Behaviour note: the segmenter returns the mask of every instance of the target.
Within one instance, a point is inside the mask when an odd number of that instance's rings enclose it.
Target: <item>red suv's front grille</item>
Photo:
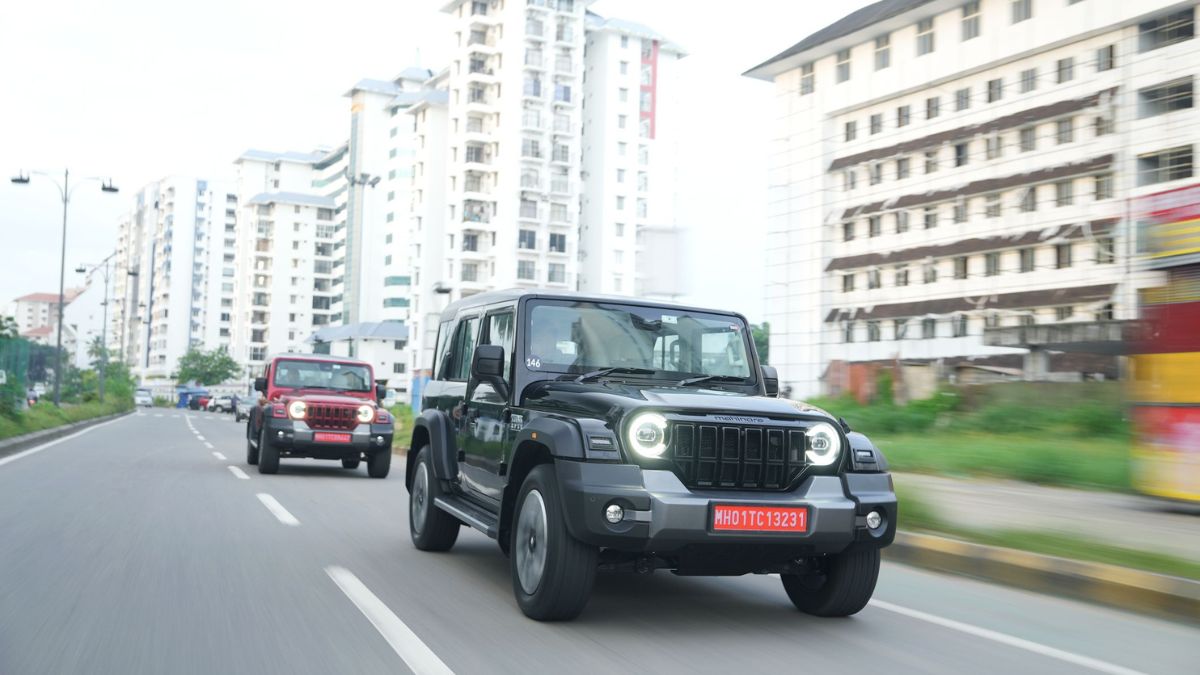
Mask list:
[[[307,405],[306,421],[310,427],[318,429],[331,429],[348,430],[353,429],[358,425],[357,414],[357,406],[334,405],[324,404],[311,404]]]

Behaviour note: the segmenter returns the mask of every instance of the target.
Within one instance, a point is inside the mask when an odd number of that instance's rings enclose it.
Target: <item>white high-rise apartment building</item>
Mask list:
[[[775,83],[777,138],[770,166],[767,317],[771,324],[771,360],[799,396],[816,393],[828,364],[902,360],[951,362],[968,358],[998,366],[1021,366],[1024,350],[990,345],[984,331],[1035,324],[1105,321],[1136,318],[1139,289],[1156,283],[1153,273],[1140,269],[1136,218],[1127,207],[1139,198],[1193,182],[1195,144],[1200,127],[1193,96],[1200,44],[1194,39],[1195,3],[1160,0],[1013,0],[943,1],[883,0],[841,19],[747,73]]]
[[[646,296],[674,296],[682,292],[674,275],[661,273],[673,268],[682,250],[676,218],[678,147],[672,117],[672,108],[669,73],[684,51],[647,27],[619,19],[605,19],[589,12],[586,18],[585,70],[582,139],[582,187],[579,290],[596,293]]]
[[[141,382],[150,385],[170,385],[180,357],[193,346],[212,348],[230,344],[231,312],[235,291],[232,283],[236,255],[235,226],[236,196],[226,184],[181,177],[167,177],[136,192],[134,209],[119,222],[118,246],[113,277],[113,304],[110,312],[109,349],[121,355]]]

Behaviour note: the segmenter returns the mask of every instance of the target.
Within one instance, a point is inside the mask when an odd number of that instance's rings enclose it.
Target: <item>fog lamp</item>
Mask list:
[[[866,524],[869,529],[873,530],[877,529],[882,525],[883,521],[882,515],[877,511],[872,511],[866,515]]]
[[[605,518],[609,523],[614,524],[621,522],[623,520],[624,516],[623,508],[619,505],[615,504],[609,504],[605,510]]]

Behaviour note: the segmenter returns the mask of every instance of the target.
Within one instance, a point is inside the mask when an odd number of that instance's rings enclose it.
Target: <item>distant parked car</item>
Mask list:
[[[134,400],[135,406],[142,407],[152,407],[154,404],[153,397],[150,391],[145,389],[136,389],[134,395]]]
[[[211,397],[207,392],[196,392],[190,394],[188,400],[188,408],[192,410],[207,410],[207,405]]]
[[[233,400],[232,396],[226,395],[217,395],[208,400],[205,409],[211,412],[220,412],[218,413],[232,412],[234,408]]]
[[[258,405],[257,397],[245,396],[238,398],[234,411],[236,423],[249,419],[251,409]]]

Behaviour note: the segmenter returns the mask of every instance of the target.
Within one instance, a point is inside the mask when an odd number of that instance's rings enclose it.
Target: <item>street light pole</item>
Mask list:
[[[93,266],[89,269],[86,265],[82,265],[75,269],[77,273],[86,273],[88,277],[88,283],[90,283],[90,275],[101,269],[104,282],[104,292],[102,303],[101,357],[101,362],[98,370],[99,392],[100,399],[103,403],[105,392],[105,385],[108,361],[107,336],[107,309],[109,301],[109,289],[111,274],[111,261],[118,254],[114,251],[100,263]],[[134,276],[133,271],[126,271],[129,275]]]
[[[64,320],[65,298],[65,273],[66,239],[68,219],[68,208],[72,192],[69,182],[69,169],[64,169],[63,181],[60,185],[53,177],[46,173],[38,171],[31,172],[48,178],[60,191],[63,206],[60,260],[60,285],[58,301],[57,321],[56,356],[54,391],[54,406],[61,406],[61,385],[63,365],[62,350],[62,335]],[[90,177],[83,180],[98,180],[102,182],[101,189],[103,193],[118,193],[118,188],[113,185],[111,179],[107,180],[96,177]],[[20,174],[10,180],[15,184],[29,184],[30,175]]]

